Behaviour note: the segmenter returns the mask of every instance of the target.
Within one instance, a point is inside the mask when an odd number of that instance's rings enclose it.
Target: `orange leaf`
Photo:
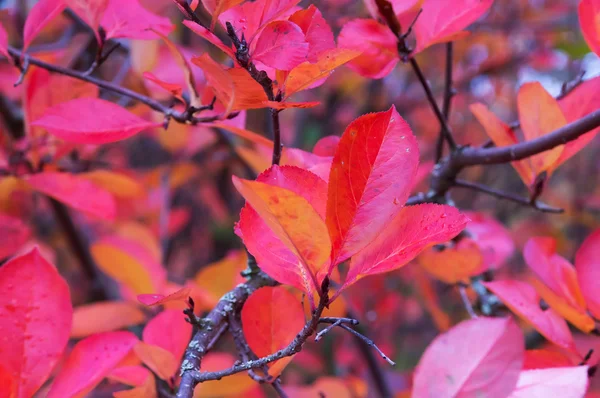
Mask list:
[[[114,301],[105,301],[76,307],[73,314],[73,325],[71,331],[71,337],[76,338],[84,337],[92,334],[117,330],[133,326],[141,323],[145,320],[146,316],[135,303]]]
[[[483,263],[483,256],[480,249],[474,242],[469,239],[463,239],[454,247],[443,246],[443,248],[433,247],[423,252],[418,258],[420,266],[437,279],[449,284],[455,284],[459,282],[468,280],[469,277],[474,276],[481,272]]]
[[[190,340],[192,332],[192,325],[185,321],[185,315],[179,310],[169,309],[163,311],[148,322],[143,332],[143,340],[144,342],[161,348],[171,353],[173,357],[179,360],[182,356]]]
[[[119,398],[157,398],[158,396],[156,389],[156,382],[153,376],[149,375],[146,379],[143,384],[135,388],[129,390],[119,391],[114,393],[112,397]]]
[[[191,62],[201,68],[209,85],[213,88],[216,97],[225,107],[225,115],[227,115],[233,110],[236,99],[235,96],[235,88],[233,80],[229,74],[221,65],[217,63],[206,53],[198,57],[191,58]]]
[[[252,388],[257,386],[256,382],[243,373],[239,373],[220,380],[214,380],[198,384],[194,391],[193,398],[207,398],[242,397],[249,393]],[[202,361],[202,367],[203,371],[218,371],[233,366],[236,360],[231,354],[223,353],[211,352],[204,357]]]
[[[236,286],[240,277],[240,272],[246,268],[247,262],[247,256],[244,250],[238,250],[236,251],[231,251],[221,260],[205,266],[198,272],[194,278],[195,283],[199,286],[203,297],[211,307],[217,304],[220,298]]]
[[[179,364],[178,360],[168,351],[158,346],[142,342],[138,342],[134,348],[136,354],[144,364],[154,372],[157,376],[163,380],[170,380],[173,375],[177,372]]]
[[[88,172],[77,174],[81,177],[90,181],[95,185],[105,190],[118,198],[127,199],[141,197],[144,193],[144,188],[138,181],[124,174],[107,170],[96,170]]]
[[[174,301],[187,301],[191,291],[191,288],[182,288],[173,293],[168,295],[158,294],[142,294],[137,296],[138,301],[143,304],[149,306],[163,305],[163,304]]]

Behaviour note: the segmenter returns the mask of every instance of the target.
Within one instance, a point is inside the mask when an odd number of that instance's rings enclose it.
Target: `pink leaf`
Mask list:
[[[235,55],[232,49],[224,44],[216,35],[209,30],[202,26],[192,21],[187,20],[182,23],[194,32],[227,54],[230,58],[234,59]]]
[[[42,257],[38,249],[34,248],[30,252],[14,258],[3,265],[0,270],[0,332],[3,336],[0,340],[0,366],[10,373],[16,385],[15,398],[31,398],[48,377],[61,356],[68,341],[73,311],[71,303],[69,287],[65,281],[58,273],[55,267]]]
[[[48,394],[47,398],[62,398],[76,396],[84,396],[89,392],[105,377],[109,374],[132,349],[139,340],[133,333],[125,331],[118,331],[96,334],[86,338],[77,343],[67,358],[55,380]]]
[[[0,259],[3,259],[12,255],[23,245],[26,243],[29,238],[31,232],[28,226],[24,222],[19,219],[0,213],[0,235],[2,238],[0,241]]]
[[[464,35],[463,29],[464,29],[484,14],[489,9],[494,0],[460,0],[456,1],[438,0],[426,0],[422,7],[422,12],[418,18],[414,26],[414,30],[417,44],[413,53],[415,54],[434,44],[451,41]]]
[[[65,8],[65,4],[63,0],[39,0],[32,8],[25,22],[23,35],[24,37],[23,51],[25,52],[31,43],[47,24],[54,20]]]
[[[52,134],[66,141],[82,144],[104,144],[124,140],[146,129],[160,126],[162,123],[146,121],[131,113],[119,105],[103,100],[95,98],[78,98],[52,107],[46,110],[41,118],[33,122],[32,125],[42,127]]]
[[[413,259],[424,249],[430,246],[450,240],[463,230],[469,220],[454,207],[434,204],[415,205],[402,208],[391,222],[369,245],[352,257],[346,281],[344,283],[345,288],[364,276],[386,272],[396,269],[406,264]]]
[[[97,39],[98,43],[102,43],[102,39],[99,33],[100,22],[109,4],[109,0],[64,0],[66,5],[86,23],[92,28]]]
[[[7,58],[10,60],[12,59],[8,51],[8,35],[3,25],[0,22],[0,54],[2,54]]]
[[[300,10],[296,12],[290,17],[289,21],[294,23],[300,27],[305,36],[306,43],[308,41],[309,48],[307,56],[307,60],[312,63],[318,61],[318,55],[325,51],[336,47],[333,33],[331,28],[318,9],[314,5],[310,5],[306,10]]]
[[[160,347],[169,352],[178,360],[182,357],[185,350],[190,340],[192,332],[192,325],[185,321],[185,315],[179,310],[164,310],[148,322],[143,332],[143,342]]]
[[[269,24],[264,28],[256,41],[256,45],[252,54],[252,60],[260,62],[267,66],[280,70],[284,70],[288,71],[306,60],[309,46],[300,27],[293,23],[288,21],[276,21]]]
[[[385,227],[400,210],[408,198],[418,166],[419,150],[416,139],[409,126],[393,107],[386,112],[376,113],[361,116],[348,126],[341,139],[332,163],[328,186],[327,216],[326,220],[333,246],[331,267],[352,256],[369,244]]]
[[[42,173],[26,176],[25,180],[37,191],[51,197],[76,209],[90,214],[96,217],[111,220],[115,219],[116,209],[115,200],[111,194],[95,185],[91,182],[78,176],[69,173],[51,172],[42,172]]]
[[[516,388],[507,398],[541,398],[546,397],[579,398],[584,397],[587,390],[589,381],[588,372],[588,366],[576,366],[572,367],[560,367],[545,369],[525,370],[520,372]]]
[[[191,292],[191,288],[182,288],[175,292],[166,296],[161,294],[142,294],[137,296],[138,301],[144,305],[151,306],[162,305],[169,302],[182,300],[186,302]]]
[[[140,4],[138,0],[109,0],[109,3],[101,21],[101,25],[106,32],[106,40],[113,38],[122,38],[148,40],[157,38],[155,31],[167,36],[174,28],[168,17],[159,16],[149,11]]]
[[[574,343],[572,336],[566,321],[562,318],[552,309],[541,310],[540,305],[540,297],[532,286],[524,282],[513,280],[485,282],[484,286],[498,296],[503,303],[517,315],[529,323],[539,332],[550,341],[560,347],[577,352]]]
[[[524,345],[523,333],[511,318],[477,318],[460,323],[447,332],[437,337],[426,350],[420,360],[415,373],[412,396],[417,397],[434,397],[439,398],[487,396],[492,397],[505,397],[514,389],[523,363]]]
[[[595,231],[587,237],[578,250],[575,259],[575,267],[577,272],[577,276],[581,290],[589,310],[595,317],[600,317],[600,229]]]
[[[507,228],[495,219],[486,214],[474,212],[463,212],[471,220],[467,226],[466,230],[471,238],[481,250],[484,257],[485,266],[489,269],[496,269],[503,265],[508,260],[515,250],[515,244]]]
[[[600,15],[600,0],[581,0],[578,7],[578,14],[582,32],[584,38],[591,50],[600,56],[600,25],[598,22]]]
[[[397,49],[397,39],[388,27],[371,19],[355,19],[345,24],[342,29],[338,37],[338,46],[344,48],[349,48],[361,51],[363,53],[348,63],[348,67],[363,76],[375,79],[379,79],[388,75],[394,68],[399,60]]]

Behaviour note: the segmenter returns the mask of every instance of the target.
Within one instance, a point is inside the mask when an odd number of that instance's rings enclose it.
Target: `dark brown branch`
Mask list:
[[[485,185],[458,179],[453,182],[455,187],[471,189],[472,190],[490,195],[500,199],[504,199],[527,206],[531,207],[542,212],[553,213],[563,213],[564,209],[552,207],[536,200],[527,199],[508,192],[501,191]]]
[[[445,120],[448,122],[450,114],[451,102],[454,95],[454,90],[452,86],[453,54],[453,42],[446,43],[446,54],[445,77],[444,95],[443,99],[442,112]],[[436,145],[436,153],[435,160],[437,164],[443,155],[443,149],[444,133],[441,129]]]
[[[488,148],[480,148],[466,147],[456,153],[454,157],[454,162],[458,165],[463,167],[468,166],[506,163],[526,158],[548,150],[576,139],[582,135],[600,126],[600,110],[597,110],[576,121],[570,123],[554,131],[536,139],[508,146]]]
[[[279,165],[281,159],[283,146],[281,142],[281,131],[279,117],[279,110],[271,108],[270,110],[271,114],[273,134],[273,142],[272,165]]]

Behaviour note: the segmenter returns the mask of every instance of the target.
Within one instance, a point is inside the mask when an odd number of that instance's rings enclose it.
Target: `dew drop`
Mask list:
[[[443,213],[439,216],[442,218],[446,218],[447,216],[447,214],[445,213]]]
[[[410,152],[410,148],[406,148],[406,152],[409,153]]]

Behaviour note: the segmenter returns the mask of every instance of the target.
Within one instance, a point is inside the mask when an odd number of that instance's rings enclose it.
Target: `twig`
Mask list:
[[[467,181],[458,179],[454,180],[454,186],[461,188],[465,188],[484,193],[498,198],[507,200],[527,206],[531,207],[542,212],[551,213],[563,213],[565,209],[552,207],[536,200],[532,200],[515,195],[509,192],[501,191],[485,185]]]
[[[279,165],[281,158],[282,153],[281,132],[280,126],[279,115],[280,110],[270,108],[273,130],[273,142],[272,165]]]
[[[458,287],[460,295],[466,310],[471,318],[478,318],[478,317],[474,310],[471,302],[467,294],[465,286],[459,283]]]
[[[446,54],[445,77],[444,95],[443,99],[442,112],[447,123],[449,119],[452,98],[455,94],[452,85],[453,56],[453,42],[446,43]],[[436,145],[436,151],[435,162],[437,163],[441,159],[443,152],[443,147],[444,135],[443,131],[440,131]]]
[[[388,362],[391,366],[395,366],[395,362],[394,362],[380,350],[377,346],[373,341],[362,334],[358,332],[344,324],[340,324],[339,327],[349,332],[364,342],[370,347],[377,351],[382,358]]]

